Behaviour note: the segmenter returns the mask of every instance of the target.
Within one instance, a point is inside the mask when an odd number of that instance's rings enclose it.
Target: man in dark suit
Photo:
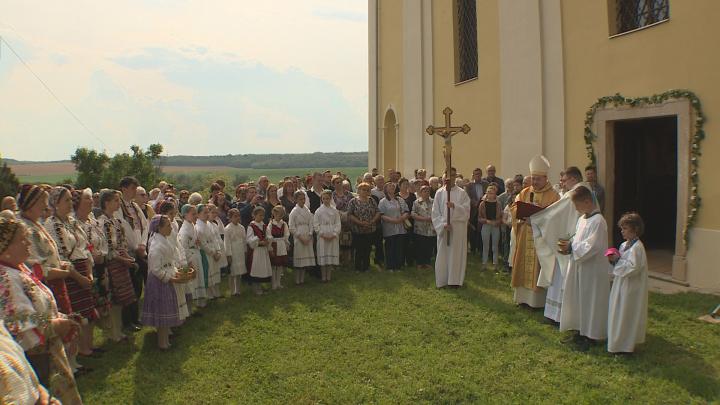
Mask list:
[[[469,232],[468,239],[470,242],[470,251],[480,253],[481,249],[480,225],[478,223],[478,206],[485,192],[485,190],[489,184],[481,177],[483,173],[481,168],[475,168],[473,171],[472,181],[467,186],[466,190],[471,200],[471,210],[468,231]]]

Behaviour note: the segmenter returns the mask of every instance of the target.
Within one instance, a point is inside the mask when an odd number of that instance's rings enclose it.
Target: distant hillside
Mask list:
[[[342,152],[326,153],[316,152],[301,154],[255,154],[212,156],[170,156],[162,158],[161,165],[166,166],[224,166],[238,168],[271,169],[278,168],[338,167],[367,167],[368,161],[368,152]]]
[[[367,167],[368,161],[368,152],[336,152],[328,153],[316,152],[314,153],[290,154],[252,154],[213,156],[187,156],[181,155],[163,157],[160,162],[162,166],[221,166],[237,168],[272,169],[290,168],[351,167]],[[1,159],[12,166],[46,163],[70,163],[69,160],[46,162],[19,161],[12,159]]]

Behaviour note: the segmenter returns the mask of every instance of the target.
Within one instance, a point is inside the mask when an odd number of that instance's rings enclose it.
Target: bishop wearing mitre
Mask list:
[[[545,289],[537,285],[541,268],[536,251],[532,228],[527,218],[518,218],[517,202],[521,201],[536,205],[542,208],[547,207],[559,200],[560,196],[553,188],[547,177],[551,165],[545,156],[537,155],[530,161],[529,165],[531,180],[531,185],[522,190],[511,207],[513,230],[516,236],[516,248],[512,260],[513,266],[511,284],[514,290],[513,300],[517,304],[524,304],[533,308],[543,308],[546,300],[546,293]]]

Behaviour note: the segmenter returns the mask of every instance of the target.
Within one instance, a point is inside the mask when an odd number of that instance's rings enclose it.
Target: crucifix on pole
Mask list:
[[[450,192],[453,186],[453,185],[450,179],[452,146],[451,140],[453,136],[461,132],[465,134],[469,133],[471,129],[467,124],[464,124],[460,127],[453,127],[451,124],[451,116],[453,112],[448,106],[443,111],[445,118],[445,127],[436,127],[431,125],[426,128],[427,135],[440,135],[444,140],[443,155],[445,160],[445,164],[447,200],[448,203],[450,202]],[[450,204],[447,205],[447,224],[450,224]],[[450,243],[450,239],[448,236],[447,240],[448,246]]]

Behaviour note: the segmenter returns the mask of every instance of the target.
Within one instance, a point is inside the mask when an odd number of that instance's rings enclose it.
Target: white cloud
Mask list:
[[[128,1],[118,2],[81,1],[72,3],[29,1],[9,1],[0,17],[0,33],[12,44],[67,105],[109,146],[111,152],[123,151],[130,144],[164,140],[169,153],[223,154],[241,149],[247,152],[265,152],[264,148],[307,150],[360,150],[366,148],[367,50],[366,2],[360,0],[258,1]],[[9,157],[34,160],[66,158],[78,146],[102,147],[99,142],[81,128],[6,50],[0,59],[0,133],[14,135],[0,137],[0,152]],[[225,79],[244,83],[245,88],[206,77],[223,75]],[[146,66],[132,66],[122,60],[137,60],[145,56]],[[243,77],[231,74],[235,70],[251,77],[260,82],[243,82]],[[327,135],[334,130],[346,138]],[[249,144],[236,141],[247,137]],[[227,136],[229,131],[240,135]]]

